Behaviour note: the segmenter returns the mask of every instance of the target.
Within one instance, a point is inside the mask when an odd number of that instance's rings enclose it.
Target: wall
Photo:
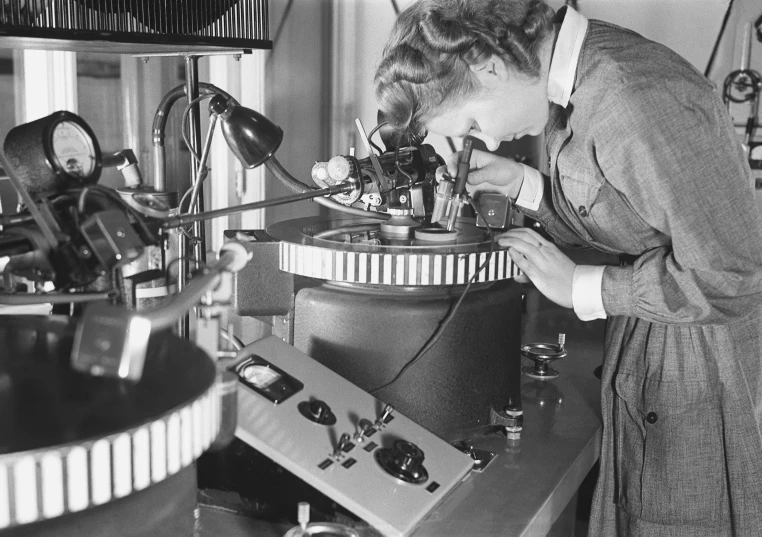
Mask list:
[[[730,0],[580,0],[575,2],[577,9],[589,18],[598,18],[634,29],[645,36],[670,46],[704,72],[721,27]],[[339,70],[352,79],[357,94],[344,100],[343,106],[364,120],[374,119],[377,110],[372,91],[373,75],[378,64],[386,38],[395,18],[391,0],[368,0],[354,4],[356,13],[353,27],[337,29],[343,47],[354,47],[357,60],[349,67],[340,65]],[[745,22],[762,14],[762,6],[758,0],[734,0],[732,13],[710,77],[720,87],[725,76],[739,65],[743,27]],[[501,146],[501,154],[535,154],[539,140],[528,139]],[[751,56],[751,67],[762,72],[762,44],[754,40]],[[427,139],[443,156],[451,152],[442,137],[431,136]],[[747,107],[734,115],[739,125],[746,122]],[[549,4],[556,9],[566,2],[560,0],[549,0]],[[397,4],[403,9],[410,5],[410,1],[398,0]]]
[[[303,182],[311,184],[310,172],[315,161],[329,158],[328,143],[330,128],[330,38],[331,4],[325,0],[295,0],[287,11],[289,0],[270,0],[270,35],[275,41],[266,63],[266,116],[284,130],[284,139],[275,157],[292,175]],[[320,214],[319,206],[309,200],[277,207],[267,208],[265,223],[269,224],[291,218]],[[268,173],[265,196],[269,199],[291,193]],[[280,34],[275,36],[284,19]]]

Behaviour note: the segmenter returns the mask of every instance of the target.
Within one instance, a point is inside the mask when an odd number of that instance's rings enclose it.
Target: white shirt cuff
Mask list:
[[[577,265],[573,273],[572,292],[572,304],[575,312],[580,320],[587,321],[606,318],[606,313],[604,309],[602,297],[602,282],[605,266]]]
[[[516,204],[528,210],[535,211],[539,209],[540,204],[544,191],[544,181],[541,173],[537,170],[522,163],[524,171],[524,176],[522,185],[520,189],[519,194],[515,201]]]

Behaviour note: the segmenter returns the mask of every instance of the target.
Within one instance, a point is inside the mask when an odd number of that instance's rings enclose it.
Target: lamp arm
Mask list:
[[[172,107],[176,101],[185,96],[185,84],[180,84],[165,94],[158,106],[154,116],[152,128],[153,160],[153,185],[156,190],[162,192],[166,189],[166,162],[164,146],[165,131],[169,113]],[[199,84],[199,92],[203,95],[218,94],[227,99],[232,98],[229,94],[220,88],[212,84],[201,82]]]

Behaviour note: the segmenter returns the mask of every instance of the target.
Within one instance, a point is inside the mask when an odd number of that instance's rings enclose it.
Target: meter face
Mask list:
[[[265,389],[281,378],[280,374],[267,366],[256,364],[249,364],[241,371],[241,375],[253,386],[260,389]]]
[[[63,170],[71,176],[86,179],[94,173],[96,166],[96,151],[92,140],[82,127],[71,121],[63,121],[54,126],[52,141],[52,151],[56,161],[54,165]]]

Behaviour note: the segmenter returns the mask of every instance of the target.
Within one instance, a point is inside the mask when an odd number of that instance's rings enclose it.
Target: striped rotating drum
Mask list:
[[[414,238],[402,239],[395,237],[386,238],[378,220],[354,218],[326,220],[317,217],[283,221],[267,228],[268,234],[281,241],[280,258],[280,270],[294,274],[339,282],[401,286],[444,286],[466,284],[483,264],[488,263],[474,280],[480,283],[510,279],[518,273],[505,249],[492,245],[484,230],[476,227],[472,219],[460,218],[451,242],[436,242]]]
[[[460,218],[449,240],[420,240],[421,233],[405,238],[385,222],[363,218],[303,218],[276,223],[267,229],[269,235],[280,241],[280,270],[296,275],[292,324],[288,334],[283,334],[294,346],[446,440],[459,440],[489,431],[505,405],[519,402],[521,319],[522,306],[521,287],[513,278],[519,273],[505,250],[497,245],[471,218]],[[408,365],[425,348],[425,352]]]
[[[196,502],[196,479],[194,462],[219,433],[219,398],[215,381],[215,365],[197,346],[166,333],[152,334],[142,378],[137,384],[118,379],[94,377],[74,371],[69,365],[75,320],[66,316],[0,316],[0,511],[0,533],[13,536],[28,535],[57,536],[80,535],[192,535]]]

